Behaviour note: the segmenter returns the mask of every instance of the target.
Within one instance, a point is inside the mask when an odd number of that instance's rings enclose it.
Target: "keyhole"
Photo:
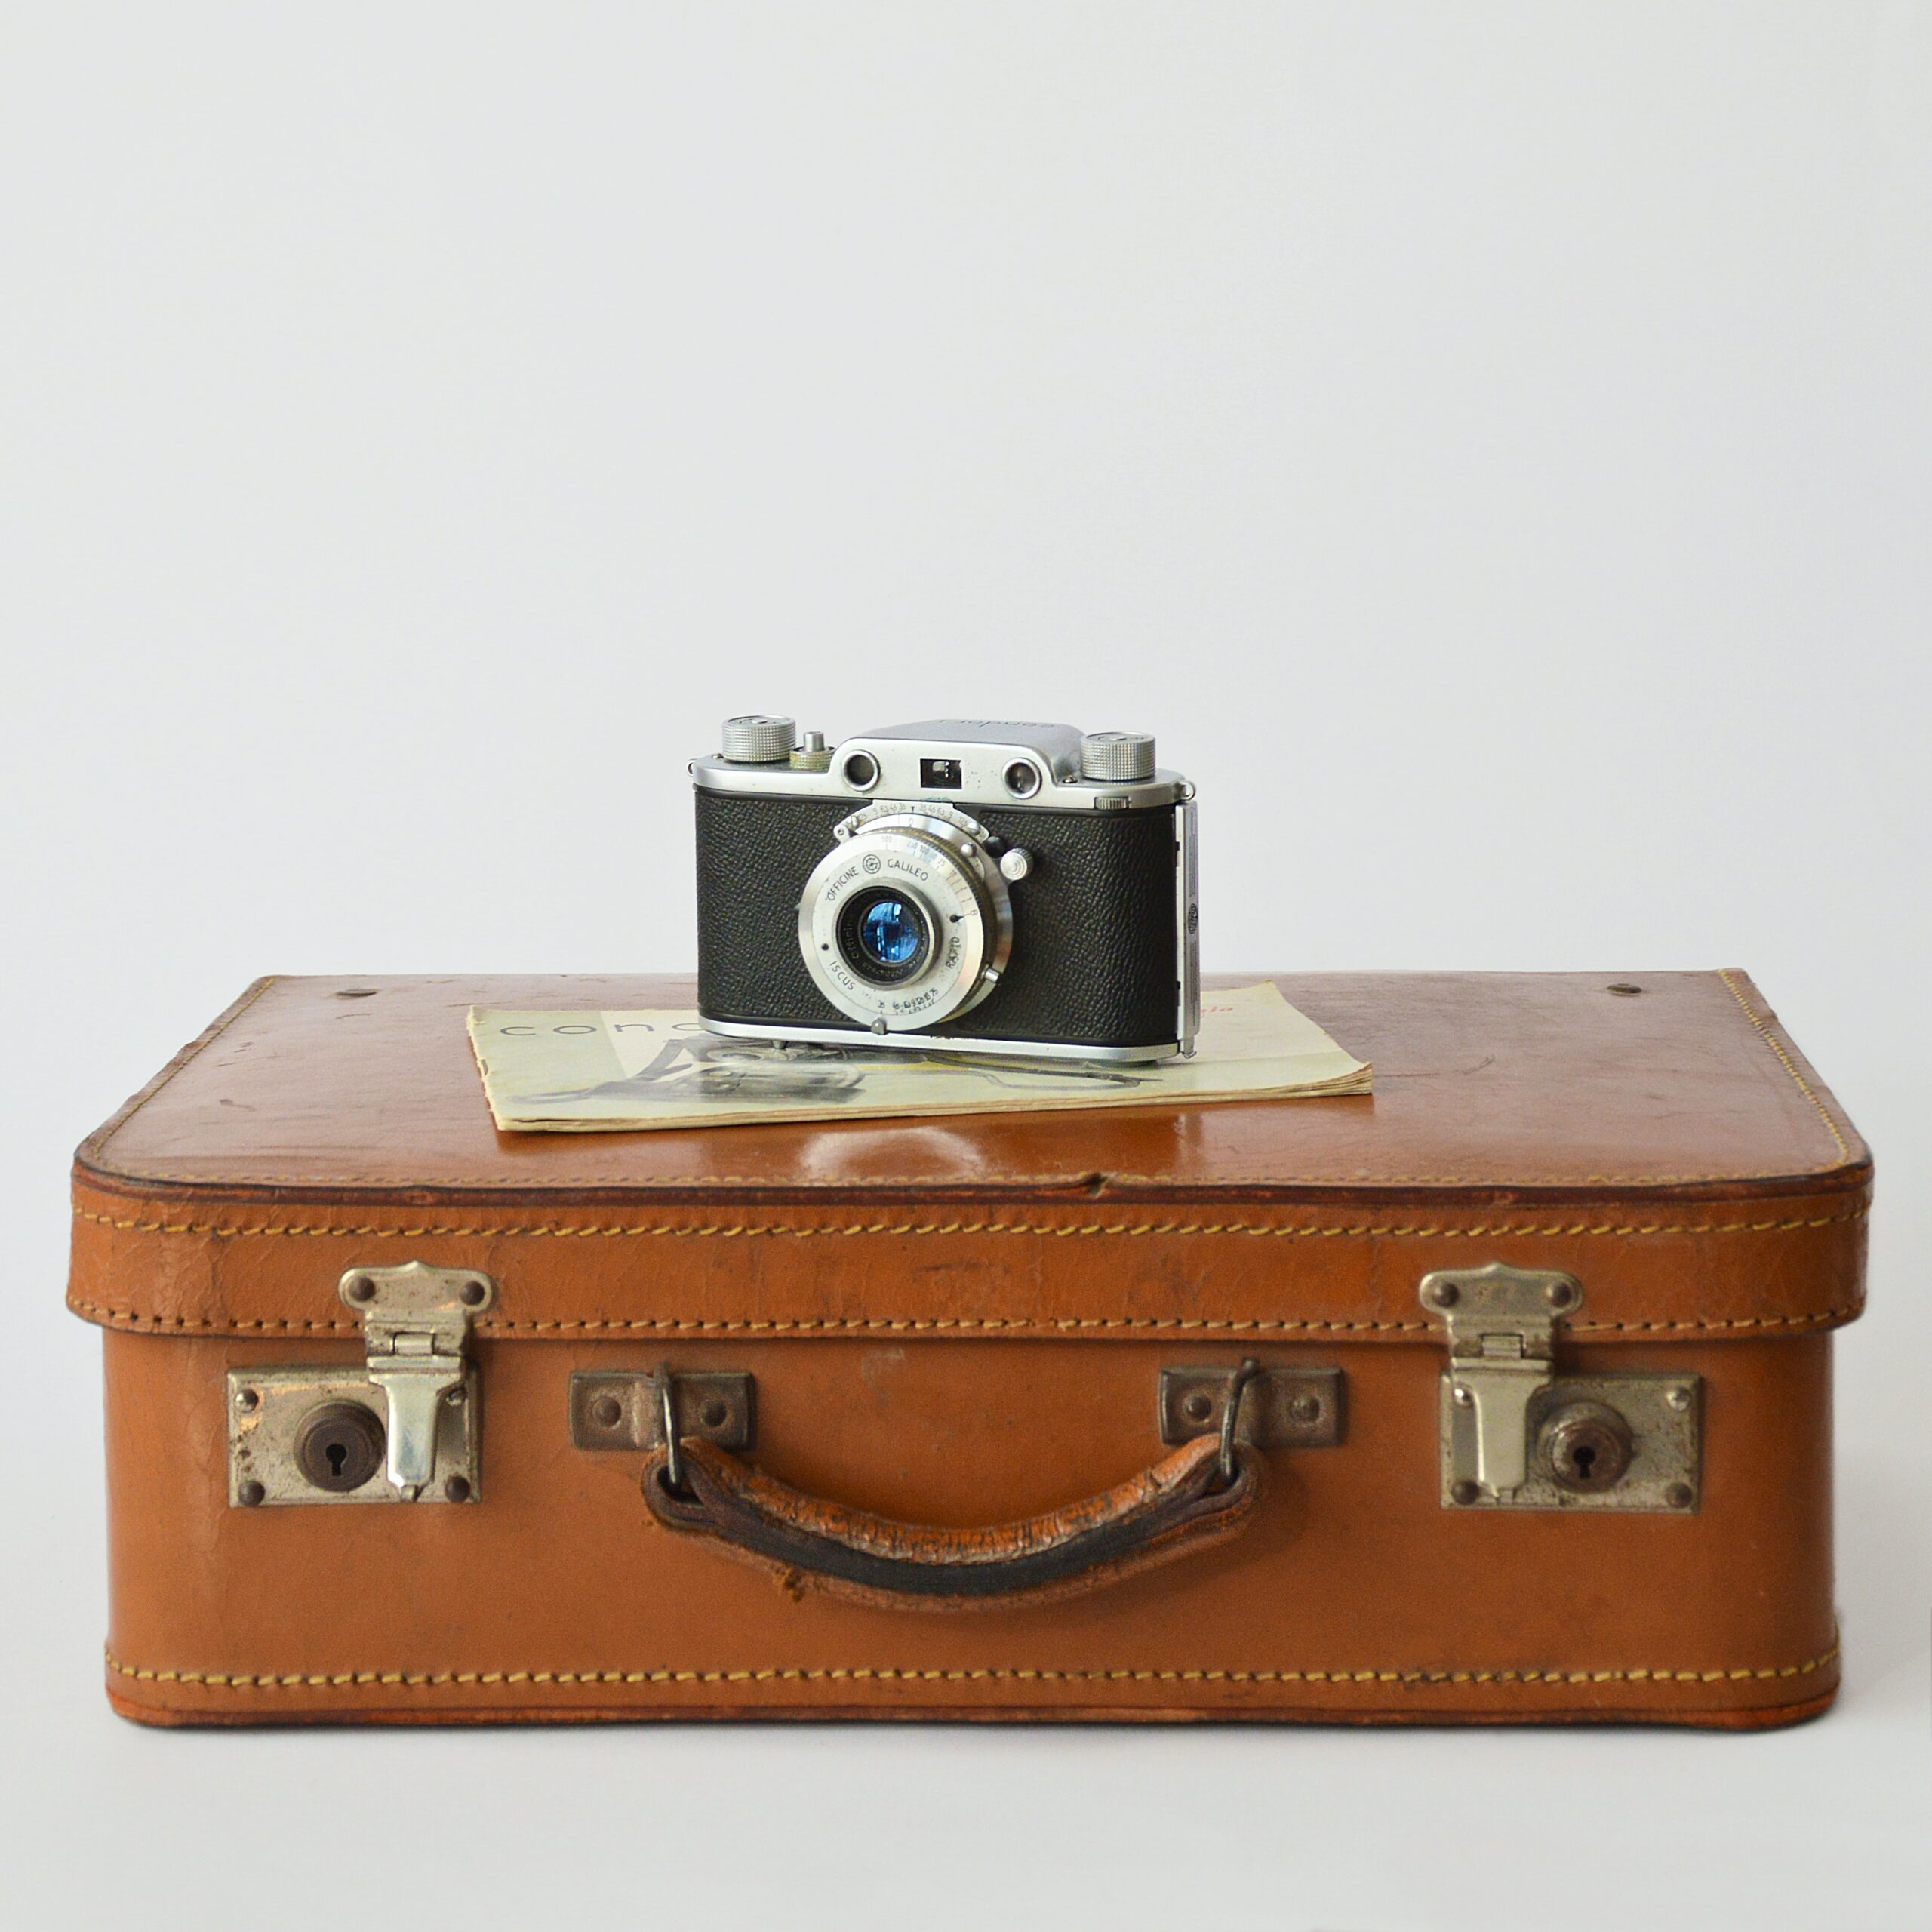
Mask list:
[[[303,1477],[314,1487],[338,1494],[353,1492],[370,1480],[380,1466],[385,1447],[385,1432],[380,1419],[365,1406],[353,1401],[335,1401],[321,1403],[303,1419],[294,1443],[295,1462]]]
[[[1544,1446],[1545,1466],[1559,1486],[1571,1491],[1594,1494],[1611,1490],[1623,1478],[1629,1466],[1632,1445],[1627,1425],[1620,1414],[1601,1404],[1578,1403],[1553,1418]]]

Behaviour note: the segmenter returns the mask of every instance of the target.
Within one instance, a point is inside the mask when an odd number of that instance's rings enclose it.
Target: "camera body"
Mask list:
[[[947,719],[867,732],[829,749],[816,732],[798,744],[791,719],[761,716],[728,720],[720,752],[694,760],[698,897],[698,1011],[710,1030],[743,1037],[1038,1057],[1143,1062],[1192,1053],[1199,1005],[1193,786],[1176,774],[1155,770],[1152,737],[1050,725]]]

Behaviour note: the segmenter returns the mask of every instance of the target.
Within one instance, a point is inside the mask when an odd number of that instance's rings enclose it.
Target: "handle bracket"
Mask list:
[[[664,1441],[656,1374],[580,1370],[571,1377],[568,1403],[571,1438],[579,1450],[600,1451],[657,1448]],[[680,1440],[695,1438],[733,1451],[749,1449],[755,1444],[755,1383],[751,1374],[738,1371],[678,1371],[669,1375],[672,1409]]]
[[[1248,1380],[1241,1403],[1235,1439],[1263,1450],[1325,1447],[1340,1444],[1346,1429],[1346,1380],[1338,1367],[1265,1367]],[[1228,1370],[1216,1366],[1167,1367],[1160,1371],[1157,1392],[1158,1428],[1161,1441],[1171,1446],[1220,1432],[1232,1380]]]

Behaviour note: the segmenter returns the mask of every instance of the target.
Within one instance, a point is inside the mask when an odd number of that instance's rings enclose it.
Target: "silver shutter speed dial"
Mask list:
[[[1152,735],[1120,732],[1102,732],[1085,734],[1081,741],[1081,775],[1086,780],[1128,783],[1152,779],[1155,771],[1155,740]]]
[[[795,721],[788,717],[756,715],[728,718],[722,727],[721,755],[727,761],[749,764],[771,764],[788,761],[795,744]]]

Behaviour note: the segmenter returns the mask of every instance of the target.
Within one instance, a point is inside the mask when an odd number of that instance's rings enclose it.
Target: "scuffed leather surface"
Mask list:
[[[1044,1199],[1194,1200],[1204,1193],[1277,1200],[1509,1199],[1532,1192],[1594,1200],[1623,1191],[1709,1188],[1715,1197],[1864,1184],[1869,1158],[1855,1131],[1742,974],[1276,975],[1283,992],[1377,1072],[1372,1097],[627,1134],[500,1135],[491,1124],[464,1029],[469,1007],[680,1007],[694,1002],[691,980],[620,976],[288,978],[260,982],[159,1083],[82,1147],[82,1175],[171,1196],[273,1192],[278,1198],[378,1195],[388,1190],[535,1198],[645,1192],[666,1198],[966,1192]],[[1636,998],[1605,992],[1620,978],[1644,986]],[[1210,986],[1252,983],[1251,976],[1220,976]]]
[[[1787,1722],[1820,1709],[1838,1681],[1831,1604],[1829,1336],[1860,1307],[1870,1162],[1851,1127],[1741,977],[1635,974],[1646,992],[1620,1000],[1595,976],[1331,976],[1283,982],[1290,995],[1379,1066],[1373,1099],[650,1136],[500,1137],[490,1129],[462,1030],[467,1005],[688,1002],[688,983],[541,980],[266,981],[80,1154],[71,1300],[106,1327],[112,1598],[109,1684],[118,1708],[158,1722],[712,1715],[1319,1718],[1358,1721]],[[1121,1481],[1155,1457],[1154,1384],[1162,1364],[1237,1359],[1342,1367],[1351,1417],[1343,1446],[1276,1457],[1250,1525],[1220,1546],[1063,1604],[932,1617],[789,1592],[650,1520],[638,1490],[642,1458],[574,1451],[565,1420],[573,1368],[734,1367],[758,1378],[758,1468],[776,1481],[898,1521],[962,1527],[1023,1519]],[[1576,1369],[1670,1368],[1707,1379],[1703,1492],[1694,1516],[1463,1514],[1438,1506],[1434,1441],[1441,1339],[1415,1298],[1423,1272],[1497,1260],[1577,1273],[1586,1298],[1564,1346]],[[418,1258],[486,1269],[500,1294],[477,1328],[485,1444],[478,1501],[462,1506],[244,1510],[226,1506],[223,1377],[231,1366],[357,1358],[359,1338],[334,1285],[352,1263]]]
[[[1440,1334],[1416,1299],[1423,1273],[1497,1260],[1577,1274],[1586,1299],[1569,1331],[1590,1340],[1797,1334],[1841,1324],[1861,1312],[1866,1226],[1863,1200],[1820,1194],[1761,1204],[1527,1205],[1503,1210],[1271,1209],[1239,1205],[1181,1210],[960,1203],[703,1209],[602,1204],[534,1214],[523,1208],[245,1203],[220,1208],[140,1201],[77,1186],[69,1306],[101,1325],[165,1333],[352,1337],[359,1330],[334,1291],[348,1267],[408,1259],[485,1269],[499,1281],[497,1300],[477,1325],[483,1335],[568,1343],[587,1336],[628,1337],[641,1343],[691,1336],[1148,1337],[1413,1342]]]
[[[231,1366],[353,1355],[347,1344],[106,1337],[112,1600],[108,1682],[125,1709],[216,1721],[482,1715],[891,1715],[1318,1717],[1416,1722],[1635,1718],[1718,1723],[1783,1722],[1813,1711],[1838,1682],[1830,1574],[1829,1338],[1590,1349],[1591,1367],[1668,1367],[1709,1379],[1703,1506],[1694,1516],[1460,1514],[1438,1506],[1433,1445],[1439,1352],[1420,1348],[1255,1346],[1263,1362],[1332,1363],[1349,1377],[1349,1433],[1341,1447],[1270,1455],[1268,1487],[1247,1527],[1220,1546],[1064,1603],[957,1617],[887,1611],[777,1588],[763,1571],[653,1522],[638,1493],[642,1455],[574,1451],[565,1421],[573,1368],[737,1367],[758,1377],[758,1466],[784,1483],[886,1516],[963,1527],[1027,1517],[1122,1480],[1157,1454],[1153,1381],[1163,1362],[1232,1363],[1232,1352],[1199,1344],[891,1340],[481,1347],[486,1449],[474,1505],[244,1510],[226,1504],[223,1377]]]
[[[1287,983],[1291,995],[1395,1063],[1373,1099],[614,1136],[498,1136],[490,1128],[462,1026],[470,1001],[674,998],[652,983],[389,981],[371,998],[338,999],[343,982],[269,982],[131,1113],[83,1147],[76,1175],[70,1305],[103,1324],[175,1333],[352,1336],[334,1283],[351,1264],[398,1256],[487,1269],[501,1286],[482,1333],[504,1337],[906,1334],[1417,1340],[1432,1332],[1414,1297],[1422,1272],[1491,1259],[1576,1272],[1586,1297],[1573,1332],[1595,1338],[1802,1333],[1851,1319],[1860,1309],[1870,1169],[1861,1143],[1789,1043],[1723,978],[1650,976],[1643,996],[1619,999],[1583,976],[1380,976]],[[1089,1161],[1146,1158],[1148,1137],[1165,1137],[1166,1172],[1157,1177]],[[1474,1072],[1426,1068],[1454,1036],[1482,1063]],[[1704,1178],[1634,1178],[1668,1164]]]

